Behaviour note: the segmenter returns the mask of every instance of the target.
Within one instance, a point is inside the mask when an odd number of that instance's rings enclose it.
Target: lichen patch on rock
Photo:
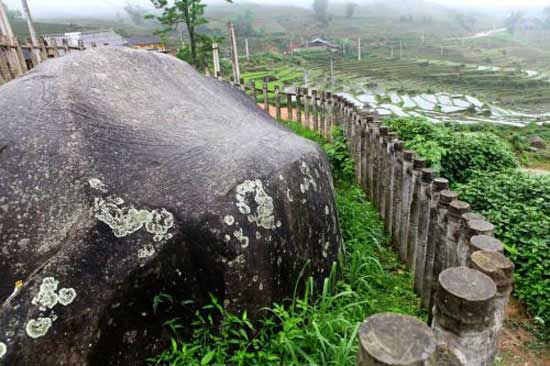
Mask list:
[[[1,342],[0,343],[0,359],[2,359],[7,352],[7,347],[5,343]]]
[[[155,250],[155,249],[153,245],[149,243],[150,244],[147,244],[142,248],[138,250],[138,258],[143,259],[154,256]]]
[[[52,325],[53,321],[48,317],[40,317],[36,319],[31,319],[27,324],[25,329],[28,336],[34,339],[39,338],[47,334]]]
[[[151,211],[143,209],[137,209],[132,206],[124,207],[124,199],[109,197],[105,199],[101,198],[95,198],[94,207],[95,217],[109,226],[112,230],[115,236],[119,238],[125,237],[134,233],[145,227],[146,231],[154,235],[153,240],[158,242],[164,239],[171,239],[172,235],[168,232],[174,225],[174,216],[165,209]]]
[[[236,197],[237,201],[236,205],[241,213],[247,215],[248,221],[256,223],[258,226],[268,230],[273,228],[275,220],[274,211],[274,206],[272,197],[267,194],[261,180],[258,179],[254,180],[247,180],[236,187]]]

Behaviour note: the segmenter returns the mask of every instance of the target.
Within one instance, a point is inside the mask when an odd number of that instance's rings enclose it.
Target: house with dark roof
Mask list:
[[[336,51],[340,49],[340,47],[331,43],[320,38],[317,38],[307,43],[307,47],[310,48],[323,48],[332,50],[336,50]]]
[[[127,37],[127,45],[132,48],[141,49],[152,51],[161,52],[167,52],[164,44],[159,36],[151,35],[145,35],[143,36],[137,36]]]

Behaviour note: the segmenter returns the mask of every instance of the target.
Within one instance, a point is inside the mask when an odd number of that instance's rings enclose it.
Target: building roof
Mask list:
[[[323,46],[331,48],[339,49],[339,47],[338,46],[331,43],[320,38],[316,38],[308,43],[308,45],[316,45]]]
[[[91,47],[92,43],[95,43],[98,47],[106,45],[117,46],[124,46],[128,41],[111,29],[108,30],[102,30],[79,32],[75,32],[52,34],[46,34],[42,35],[46,41],[46,42],[51,43],[52,39],[55,39],[58,45],[62,45],[62,39],[66,38],[71,46],[77,47],[79,40],[82,40],[85,48]]]
[[[153,35],[145,35],[141,36],[137,36],[127,37],[127,43],[130,45],[140,45],[157,44],[161,44],[162,42],[161,38],[159,36]]]

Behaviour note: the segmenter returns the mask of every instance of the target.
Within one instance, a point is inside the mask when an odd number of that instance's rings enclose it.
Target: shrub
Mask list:
[[[529,175],[518,171],[506,171],[504,172],[478,173],[471,178],[467,183],[457,185],[456,190],[460,195],[462,199],[470,203],[474,209],[485,215],[495,226],[496,234],[504,243],[508,254],[516,266],[515,276],[516,286],[515,292],[518,297],[527,304],[530,313],[534,315],[542,330],[542,335],[550,340],[550,177]]]
[[[449,179],[451,183],[464,183],[477,171],[485,171],[489,172],[518,167],[514,154],[505,142],[497,136],[489,132],[468,132],[460,131],[455,127],[443,124],[434,124],[422,118],[398,118],[385,121],[386,125],[396,132],[405,143],[406,147],[413,150],[422,157],[428,160],[429,165],[442,176]]]

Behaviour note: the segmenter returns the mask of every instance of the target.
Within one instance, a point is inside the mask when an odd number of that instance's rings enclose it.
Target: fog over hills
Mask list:
[[[65,0],[28,0],[35,18],[56,18],[68,16],[95,17],[110,17],[122,12],[124,7],[127,3],[141,6],[153,10],[150,0],[77,0],[69,2]],[[338,4],[344,4],[351,1],[363,5],[378,5],[386,7],[393,7],[414,12],[419,9],[430,9],[436,12],[442,11],[444,7],[453,8],[472,8],[502,12],[523,8],[536,7],[540,8],[550,4],[550,0],[462,0],[458,2],[454,0],[434,0],[430,1],[420,0],[391,0],[387,1],[371,0],[330,0],[333,8]],[[235,0],[236,4],[255,3],[262,5],[285,5],[305,7],[310,8],[313,0]],[[20,0],[4,0],[9,8],[20,9],[21,5]],[[208,5],[218,5],[227,4],[224,0],[205,0]]]

